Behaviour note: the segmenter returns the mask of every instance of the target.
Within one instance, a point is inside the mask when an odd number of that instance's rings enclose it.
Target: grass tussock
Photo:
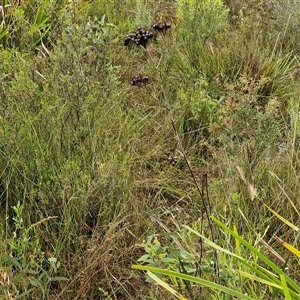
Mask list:
[[[0,296],[4,299],[170,299],[181,295],[182,299],[233,299],[241,294],[253,299],[299,299],[299,198],[299,74],[298,24],[297,1],[274,2],[205,0],[197,1],[111,1],[97,0],[92,2],[48,1],[7,1],[1,6],[0,47],[0,202]],[[124,38],[140,26],[152,31],[154,22],[172,25],[167,30],[157,31],[148,43],[124,45]],[[130,267],[138,263],[144,264],[134,268],[149,269],[146,276]],[[140,84],[132,85],[132,79],[141,76],[148,79]]]

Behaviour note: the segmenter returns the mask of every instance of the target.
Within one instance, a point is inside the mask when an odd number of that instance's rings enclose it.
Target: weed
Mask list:
[[[12,226],[14,230],[11,237],[6,240],[6,247],[1,255],[1,277],[2,285],[1,294],[6,298],[14,298],[23,299],[30,295],[30,297],[38,297],[41,299],[47,299],[49,296],[49,287],[62,281],[66,281],[68,279],[59,275],[61,264],[56,258],[52,257],[47,258],[45,253],[42,250],[42,246],[40,241],[35,235],[34,228],[42,223],[57,217],[50,217],[33,224],[28,229],[25,226],[23,206],[18,202],[12,209],[15,215],[12,219]]]

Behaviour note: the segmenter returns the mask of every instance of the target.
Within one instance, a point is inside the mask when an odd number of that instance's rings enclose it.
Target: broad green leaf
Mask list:
[[[40,272],[30,269],[26,268],[22,270],[24,271],[23,272],[26,274],[36,275]]]
[[[32,288],[15,297],[14,300],[21,299],[26,299],[25,295],[26,296],[32,294],[30,293],[34,291],[34,288]]]
[[[43,282],[37,279],[32,277],[33,278],[29,278],[29,280],[32,285],[36,287],[39,287],[43,294],[45,293],[45,287]]]
[[[50,279],[52,280],[50,281],[65,281],[70,280],[68,278],[64,277],[54,277]]]
[[[15,266],[21,271],[23,269],[21,265],[18,261],[18,260],[11,256],[7,254],[3,255],[3,258],[4,262],[9,262],[13,264]]]

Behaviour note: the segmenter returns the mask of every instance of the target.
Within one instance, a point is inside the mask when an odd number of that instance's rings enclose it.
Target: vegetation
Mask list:
[[[50,1],[32,0],[21,1],[5,0],[0,7],[0,104],[0,206],[0,299],[300,299],[300,248],[299,177],[300,167],[299,46],[300,14],[297,1],[207,0]],[[147,42],[140,42],[144,34],[138,26],[155,33]]]

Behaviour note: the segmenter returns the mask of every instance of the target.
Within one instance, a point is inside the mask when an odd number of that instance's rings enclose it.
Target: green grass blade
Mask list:
[[[299,258],[300,258],[300,251],[291,245],[287,243],[283,243],[283,246],[289,250],[291,252]]]
[[[221,285],[201,278],[195,277],[185,274],[173,271],[157,268],[139,265],[132,265],[132,268],[135,269],[147,271],[168,276],[172,276],[180,279],[190,281],[188,282],[193,282],[200,285],[205,286],[212,289],[221,291],[227,294],[229,294],[237,297],[241,299],[250,300],[255,300],[255,299],[246,295],[245,294],[227,287]]]
[[[280,276],[282,285],[283,293],[284,291],[285,300],[292,300],[289,289],[287,286],[285,278],[285,276],[281,275]]]
[[[283,287],[271,281],[266,280],[249,273],[239,270],[238,272],[244,277],[249,278],[251,280],[259,282],[269,286],[274,287],[280,290],[284,289],[283,288]]]
[[[168,284],[162,280],[153,273],[151,271],[147,271],[148,276],[152,278],[153,280],[164,288],[176,297],[181,300],[187,300],[186,298],[181,295],[181,294],[176,291]]]
[[[254,272],[263,277],[261,278],[267,280],[272,280],[280,286],[280,281],[275,274],[273,274],[269,271],[255,263],[249,263],[249,261],[240,256],[225,249],[224,249],[211,241],[199,233],[188,226],[185,226],[187,229],[203,239],[207,245],[212,247],[219,251],[234,257],[240,260],[250,268]],[[230,229],[225,225],[217,220],[213,218],[214,221],[221,227],[228,232],[237,240],[251,251],[252,253],[258,257],[267,265],[277,274],[280,275],[280,274],[284,275],[288,284],[293,288],[295,292],[300,293],[300,287],[290,278],[278,267],[249,243],[242,238],[236,233]]]
[[[234,237],[239,240],[241,244],[242,244],[246,247],[255,255],[259,258],[268,266],[275,272],[279,275],[283,275],[286,277],[287,283],[291,285],[296,291],[300,291],[300,287],[290,278],[275,264],[266,257],[261,253],[254,247],[225,225],[224,224],[213,217],[211,218],[222,228],[229,233]]]
[[[207,245],[214,248],[219,251],[236,258],[237,259],[241,261],[241,262],[255,273],[260,276],[261,280],[265,280],[267,282],[273,282],[274,285],[276,285],[280,286],[280,280],[279,280],[277,275],[262,267],[257,264],[252,262],[252,263],[248,261],[242,257],[225,249],[222,248],[203,236],[199,233],[190,228],[190,227],[186,226],[187,230],[188,229],[202,238]]]
[[[299,228],[284,218],[271,208],[265,204],[263,205],[270,211],[279,219],[284,223],[297,232],[299,229]]]

